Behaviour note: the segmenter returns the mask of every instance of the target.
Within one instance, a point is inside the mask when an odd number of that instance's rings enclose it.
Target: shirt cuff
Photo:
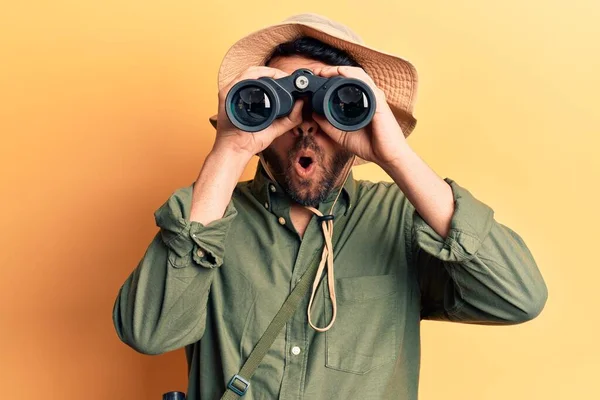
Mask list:
[[[172,251],[169,259],[174,267],[181,268],[189,265],[191,260],[202,267],[211,268],[222,266],[226,237],[230,226],[237,213],[232,199],[227,206],[223,217],[206,225],[195,221],[190,221],[190,214],[194,184],[177,190],[170,197],[154,214],[156,224],[160,229],[161,237],[164,243]]]
[[[443,179],[451,186],[454,199],[455,209],[451,221],[449,233],[445,239],[426,223],[424,219],[414,209],[412,235],[414,240],[413,249],[419,247],[433,256],[443,261],[460,263],[471,259],[477,252],[492,228],[494,211],[490,207],[478,200],[467,190],[448,178]]]

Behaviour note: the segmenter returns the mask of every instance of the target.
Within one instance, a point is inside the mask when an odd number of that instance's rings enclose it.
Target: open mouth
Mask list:
[[[312,163],[313,161],[311,157],[307,157],[303,156],[301,158],[300,156],[298,163],[305,169],[309,167]]]
[[[316,164],[316,160],[314,152],[308,150],[304,150],[299,153],[296,159],[295,168],[298,175],[304,178],[308,178],[313,172],[315,168]]]

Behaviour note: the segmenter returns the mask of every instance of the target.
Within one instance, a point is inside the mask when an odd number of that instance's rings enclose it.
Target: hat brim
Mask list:
[[[259,30],[248,35],[238,41],[228,50],[221,63],[218,76],[218,87],[220,91],[246,69],[252,66],[263,65],[277,45],[305,36],[313,37],[323,42],[346,52],[360,64],[378,87],[385,93],[387,101],[406,138],[413,132],[417,121],[413,114],[418,85],[418,76],[415,67],[408,61],[400,57],[385,53],[360,43],[349,35],[347,36],[328,25],[311,21],[295,21],[278,24]],[[217,114],[209,118],[211,124],[216,130],[217,120]],[[355,166],[368,162],[357,157]]]

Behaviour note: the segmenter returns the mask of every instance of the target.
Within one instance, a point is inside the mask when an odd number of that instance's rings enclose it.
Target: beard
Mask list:
[[[327,199],[346,164],[352,156],[352,153],[346,150],[338,150],[329,160],[323,151],[317,144],[312,135],[303,135],[288,152],[285,159],[270,148],[263,150],[264,157],[271,167],[273,175],[292,200],[301,205],[317,208],[319,204]],[[294,169],[298,152],[308,149],[312,150],[315,154],[315,170],[312,178],[304,179],[297,175]]]

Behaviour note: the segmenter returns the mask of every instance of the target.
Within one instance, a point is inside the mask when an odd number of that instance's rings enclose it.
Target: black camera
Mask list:
[[[263,77],[256,79],[248,79],[236,83],[227,94],[225,106],[227,116],[234,126],[241,130],[249,132],[258,132],[268,127],[275,119],[289,115],[297,98],[309,96],[314,112],[324,115],[330,124],[343,131],[357,131],[370,123],[376,108],[376,102],[374,93],[366,83],[357,79],[338,76],[327,78],[317,76],[307,69],[299,69],[289,76],[278,79]]]

